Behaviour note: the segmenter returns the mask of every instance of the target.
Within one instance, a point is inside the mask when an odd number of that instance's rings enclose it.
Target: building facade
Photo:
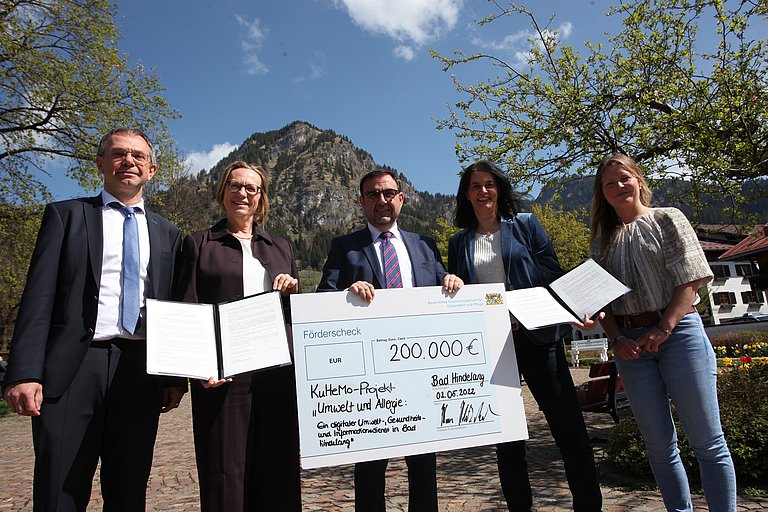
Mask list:
[[[702,314],[707,324],[715,325],[734,320],[747,315],[759,315],[768,314],[768,306],[766,302],[766,280],[761,278],[760,268],[768,268],[768,261],[761,267],[759,258],[760,250],[755,251],[755,236],[765,241],[765,228],[761,228],[750,236],[739,236],[731,230],[712,231],[711,229],[700,228],[698,232],[701,244],[714,275],[714,279],[706,286],[710,301],[709,314]],[[768,243],[761,250],[768,256]]]

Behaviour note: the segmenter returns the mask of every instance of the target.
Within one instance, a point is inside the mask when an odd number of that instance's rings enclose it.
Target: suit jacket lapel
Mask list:
[[[358,231],[358,242],[359,242],[372,270],[374,278],[377,282],[372,283],[375,288],[385,288],[385,283],[383,273],[379,259],[369,230],[367,227],[362,230]]]
[[[513,238],[512,229],[512,222],[506,222],[502,218],[500,234],[501,232],[501,239],[502,259],[504,266],[505,274],[507,282],[505,284],[508,290],[513,288],[510,277],[510,271],[512,256],[512,244],[511,242]]]
[[[424,286],[425,282],[422,278],[422,263],[421,254],[418,252],[417,247],[419,240],[418,235],[400,229],[400,233],[402,238],[403,243],[407,249],[412,268],[413,282],[414,287]]]
[[[147,223],[150,251],[150,255],[148,267],[148,275],[151,291],[150,297],[159,297],[159,284],[160,280],[153,276],[159,276],[161,271],[159,267],[160,258],[153,257],[153,253],[159,251],[161,247],[155,247],[156,244],[161,242],[163,234],[154,213],[145,208],[145,214]]]
[[[103,224],[101,211],[102,203],[102,198],[100,194],[83,203],[84,214],[88,252],[89,257],[94,280],[96,283],[100,283],[101,279],[102,262],[103,254]]]
[[[476,273],[474,263],[474,240],[476,235],[473,228],[467,228],[464,233],[461,239],[460,238],[459,250],[463,252],[463,259],[458,257],[458,262],[461,262],[466,266],[466,271],[469,277],[469,283],[477,283]],[[461,274],[461,270],[460,266],[457,270],[460,276]],[[457,266],[458,266],[462,263],[458,263]]]

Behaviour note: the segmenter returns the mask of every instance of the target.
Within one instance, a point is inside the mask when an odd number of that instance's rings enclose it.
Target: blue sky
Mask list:
[[[119,2],[118,26],[123,37],[118,46],[132,59],[157,70],[166,97],[183,116],[169,125],[178,144],[194,171],[209,167],[254,132],[276,130],[297,119],[347,136],[355,145],[371,153],[376,163],[390,165],[406,175],[420,191],[455,193],[459,165],[454,152],[455,138],[452,133],[436,130],[434,118],[447,115],[447,105],[459,100],[450,77],[428,53],[429,47],[447,55],[457,48],[470,52],[493,46],[496,54],[514,61],[516,52],[525,50],[525,39],[518,35],[529,28],[522,17],[478,29],[475,21],[493,11],[492,3],[476,0],[323,0],[249,1],[127,0]],[[566,43],[596,37],[603,23],[596,23],[610,3],[602,1],[551,2],[537,0],[536,11],[544,18],[556,13],[554,27],[569,27]]]
[[[530,26],[524,17],[507,18],[480,29],[475,22],[495,10],[493,3],[481,0],[206,0],[120,0],[117,24],[123,37],[118,46],[134,61],[156,69],[167,98],[183,116],[169,126],[192,171],[208,168],[253,133],[278,129],[297,119],[346,136],[357,146],[371,153],[376,163],[390,165],[406,175],[420,191],[455,193],[460,165],[455,156],[453,134],[437,130],[434,118],[446,117],[449,105],[459,100],[449,74],[442,71],[439,62],[429,56],[430,47],[445,55],[459,48],[468,53],[484,50],[514,63],[526,49]],[[618,20],[607,22],[603,16],[611,2],[603,0],[529,1],[541,23],[555,14],[551,27],[560,30],[564,42],[581,48],[584,39],[600,40],[606,27],[620,28]],[[477,79],[490,77],[489,68],[479,65]]]

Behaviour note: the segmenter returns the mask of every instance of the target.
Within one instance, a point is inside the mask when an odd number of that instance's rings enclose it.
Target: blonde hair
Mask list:
[[[219,205],[223,208],[224,197],[230,178],[232,172],[237,169],[243,168],[251,170],[257,173],[261,179],[261,196],[258,207],[254,213],[254,223],[262,225],[266,218],[269,211],[268,184],[267,172],[261,166],[238,160],[229,164],[223,171],[218,184],[216,198]]]
[[[618,229],[622,224],[614,209],[606,200],[602,188],[602,178],[606,170],[615,166],[621,166],[629,172],[637,179],[640,189],[640,203],[647,207],[652,207],[651,198],[652,194],[646,183],[642,169],[635,160],[625,154],[614,154],[604,157],[598,166],[594,182],[593,196],[590,215],[591,221],[590,244],[596,236],[602,235],[598,259],[604,260],[618,234]]]

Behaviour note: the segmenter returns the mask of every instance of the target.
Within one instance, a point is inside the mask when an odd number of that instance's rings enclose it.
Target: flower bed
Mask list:
[[[756,331],[735,331],[726,333],[711,340],[716,355],[718,359],[718,366],[723,367],[740,366],[746,364],[768,360],[768,333]]]
[[[768,333],[756,331],[731,331],[711,340],[720,367],[718,381],[718,393],[722,426],[734,461],[739,487],[754,485],[764,493],[768,479],[768,414],[768,355]],[[610,464],[627,473],[652,480],[644,444],[633,418],[627,416],[614,428],[606,450],[607,459]],[[698,480],[697,461],[675,416],[680,443],[681,456],[689,476],[694,481]]]

